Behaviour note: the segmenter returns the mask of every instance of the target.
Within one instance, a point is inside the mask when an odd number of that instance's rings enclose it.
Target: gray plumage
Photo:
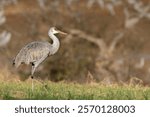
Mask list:
[[[28,44],[20,50],[16,57],[15,58],[13,64],[14,65],[17,67],[21,64],[24,63],[28,65],[29,64],[31,64],[32,65],[31,78],[33,78],[33,75],[36,69],[39,65],[42,62],[50,55],[52,55],[56,53],[58,51],[60,44],[58,39],[54,34],[60,33],[63,34],[67,34],[58,30],[54,27],[52,27],[48,32],[49,37],[52,39],[53,43],[51,45],[49,42],[43,41],[38,41],[32,42]]]
[[[17,55],[14,62],[15,66],[17,67],[22,63],[28,64],[33,63],[37,63],[39,60],[44,59],[50,54],[50,48],[52,48],[51,44],[47,43],[49,42],[35,41],[37,42],[32,42],[28,44],[20,50],[20,51]]]

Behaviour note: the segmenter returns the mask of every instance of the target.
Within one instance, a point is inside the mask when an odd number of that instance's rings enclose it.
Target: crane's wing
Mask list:
[[[15,64],[19,63],[18,64],[17,66],[21,64],[21,63],[25,63],[28,64],[33,62],[37,62],[37,64],[40,60],[42,62],[49,54],[50,50],[50,46],[52,46],[47,42],[42,42],[38,41],[36,42],[32,42],[28,44],[24,47],[22,48],[18,54],[15,59]]]
[[[30,62],[35,61],[37,61],[44,57],[46,57],[49,53],[50,52],[49,47],[49,43],[45,42],[36,42],[32,43],[28,45],[27,45],[25,49],[27,49],[26,53],[27,51],[27,56],[29,56],[30,60]]]

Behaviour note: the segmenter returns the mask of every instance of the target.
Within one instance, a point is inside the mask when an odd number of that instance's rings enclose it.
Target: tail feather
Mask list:
[[[14,58],[13,63],[12,65],[15,66],[15,60]]]
[[[21,61],[16,61],[16,59],[14,59],[12,65],[16,67],[17,69],[21,63],[19,62]]]

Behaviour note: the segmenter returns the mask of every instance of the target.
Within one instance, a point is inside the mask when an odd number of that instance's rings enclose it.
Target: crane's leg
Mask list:
[[[34,89],[33,79],[32,77],[32,93]]]
[[[38,65],[48,56],[44,57],[38,61],[37,62],[33,62],[31,63],[32,65],[31,77],[32,79],[32,92],[34,88],[33,79],[33,77],[35,70],[38,66]]]
[[[31,73],[32,85],[32,92],[34,89],[34,83],[33,82],[34,74],[36,67],[34,63],[32,63],[32,69]]]
[[[31,76],[32,80],[34,77],[34,73],[36,68],[34,63],[32,63],[32,67]]]

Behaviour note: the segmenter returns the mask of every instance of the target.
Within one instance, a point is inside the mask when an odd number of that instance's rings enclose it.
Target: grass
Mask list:
[[[73,99],[80,100],[95,100],[93,99],[100,100],[136,100],[146,100],[150,99],[150,89],[149,87],[131,86],[116,86],[118,85],[111,86],[97,85],[99,84],[93,85],[84,85],[69,83],[65,83],[59,82],[61,83],[56,83],[48,82],[46,87],[45,89],[44,85],[37,83],[35,83],[35,87],[33,93],[31,90],[31,83],[23,82],[15,83],[17,82],[0,82],[0,99],[7,99],[5,100],[14,99],[20,99],[35,100],[33,99],[42,100],[61,100],[59,99],[68,100],[75,100]]]

